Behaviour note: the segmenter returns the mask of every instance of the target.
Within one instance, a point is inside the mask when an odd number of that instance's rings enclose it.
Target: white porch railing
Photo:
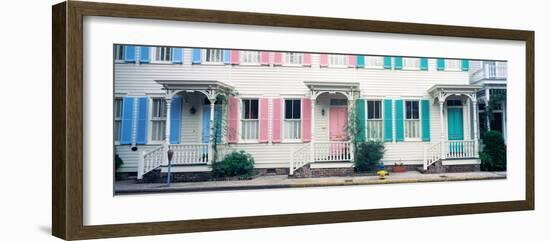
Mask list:
[[[208,164],[209,162],[210,149],[208,143],[185,143],[183,144],[173,144],[169,145],[169,149],[173,150],[174,154],[171,163],[173,165],[185,165]],[[142,179],[145,174],[163,165],[166,165],[165,161],[167,160],[167,150],[164,145],[161,145],[148,152],[144,151],[140,157],[138,164],[138,179]],[[218,144],[217,148],[218,150],[217,161],[221,161],[225,155],[232,151],[226,144]]]
[[[443,141],[443,147],[441,142],[439,142],[425,147],[424,151],[424,155],[423,166],[425,170],[434,163],[440,160],[447,159],[464,159],[479,158],[478,154],[476,153],[475,142],[474,140],[452,140],[450,141]]]
[[[172,159],[171,163],[176,165],[181,164],[207,164],[208,162],[209,148],[209,144],[205,143],[190,143],[188,144],[177,144],[169,145],[169,148],[174,151],[173,159]]]
[[[506,79],[507,77],[507,67],[505,63],[501,63],[498,62],[494,63],[484,63],[482,68],[476,71],[472,74],[472,79],[474,82],[479,80],[486,79]]]
[[[313,153],[314,151],[313,157],[313,161],[319,162],[328,161],[350,161],[353,159],[352,146],[351,141],[330,141],[326,142],[314,142]]]
[[[353,150],[353,144],[349,141],[330,141],[326,142],[316,142],[305,144],[301,146],[297,149],[292,149],[290,157],[290,175],[293,175],[294,171],[307,164],[313,162],[323,162],[352,161],[354,157]]]
[[[138,168],[137,179],[142,179],[144,174],[145,174],[161,166],[163,162],[164,158],[164,155],[167,155],[165,149],[165,145],[161,145],[148,152],[144,151],[143,151],[138,163]]]
[[[291,150],[290,161],[290,175],[293,175],[294,173],[297,169],[302,167],[308,163],[311,162],[310,153],[310,147],[312,143],[308,143],[303,145],[297,149],[292,148],[294,149]]]

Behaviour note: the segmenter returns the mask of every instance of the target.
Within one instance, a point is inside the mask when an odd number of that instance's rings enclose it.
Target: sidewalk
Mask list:
[[[390,173],[385,180],[381,180],[376,176],[325,177],[315,178],[290,178],[286,175],[264,176],[260,176],[250,180],[226,181],[190,182],[176,183],[172,183],[169,187],[162,183],[137,183],[133,180],[119,181],[115,181],[115,194],[129,194],[152,193],[175,192],[213,191],[228,190],[236,190],[255,189],[278,188],[309,187],[330,186],[357,185],[387,184],[400,183],[436,182],[449,181],[485,180],[494,179],[506,179],[506,172],[479,172],[457,173],[423,174],[413,171],[403,173]]]

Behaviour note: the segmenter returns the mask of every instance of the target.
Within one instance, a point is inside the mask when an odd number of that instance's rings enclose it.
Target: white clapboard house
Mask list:
[[[254,156],[256,169],[293,174],[305,166],[309,169],[350,169],[353,163],[353,141],[378,140],[385,142],[386,151],[383,161],[388,167],[397,163],[426,169],[435,164],[474,170],[479,169],[477,95],[482,86],[470,83],[470,60],[313,53],[187,48],[153,47],[114,45],[114,149],[124,162],[117,172],[137,172],[138,178],[154,170],[166,172],[168,148],[174,151],[172,172],[208,172],[212,163],[231,150],[244,150]],[[213,153],[216,138],[217,159]]]

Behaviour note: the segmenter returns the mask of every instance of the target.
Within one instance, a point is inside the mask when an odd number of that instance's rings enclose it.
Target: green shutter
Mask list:
[[[423,70],[428,70],[428,58],[421,58],[420,61],[420,69]]]
[[[385,99],[383,103],[384,107],[384,141],[388,142],[392,142],[393,140],[392,113],[392,100],[390,99]]]
[[[438,71],[442,71],[445,70],[445,60],[441,58],[437,59],[437,69]]]
[[[356,58],[356,67],[360,68],[364,68],[365,66],[365,56],[359,55],[357,55]]]
[[[404,141],[404,117],[403,100],[395,100],[395,122],[396,136],[395,138],[397,142],[402,141]]]
[[[469,60],[464,59],[464,60],[461,61],[462,65],[462,71],[469,71]]]
[[[394,65],[396,70],[401,70],[403,67],[403,58],[401,57],[394,57]]]
[[[356,135],[355,138],[358,142],[362,142],[365,141],[366,126],[365,123],[365,100],[363,99],[357,99],[356,102],[356,108],[357,126],[358,130]]]
[[[384,59],[384,69],[391,69],[391,57],[387,56],[385,56]]]
[[[429,100],[421,100],[421,109],[422,135],[422,141],[430,141],[430,105]]]

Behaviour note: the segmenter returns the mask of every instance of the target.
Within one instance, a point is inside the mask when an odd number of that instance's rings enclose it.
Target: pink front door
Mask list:
[[[347,124],[348,115],[347,106],[331,106],[330,109],[330,118],[329,120],[330,124],[329,135],[330,141],[345,141],[347,138]]]

